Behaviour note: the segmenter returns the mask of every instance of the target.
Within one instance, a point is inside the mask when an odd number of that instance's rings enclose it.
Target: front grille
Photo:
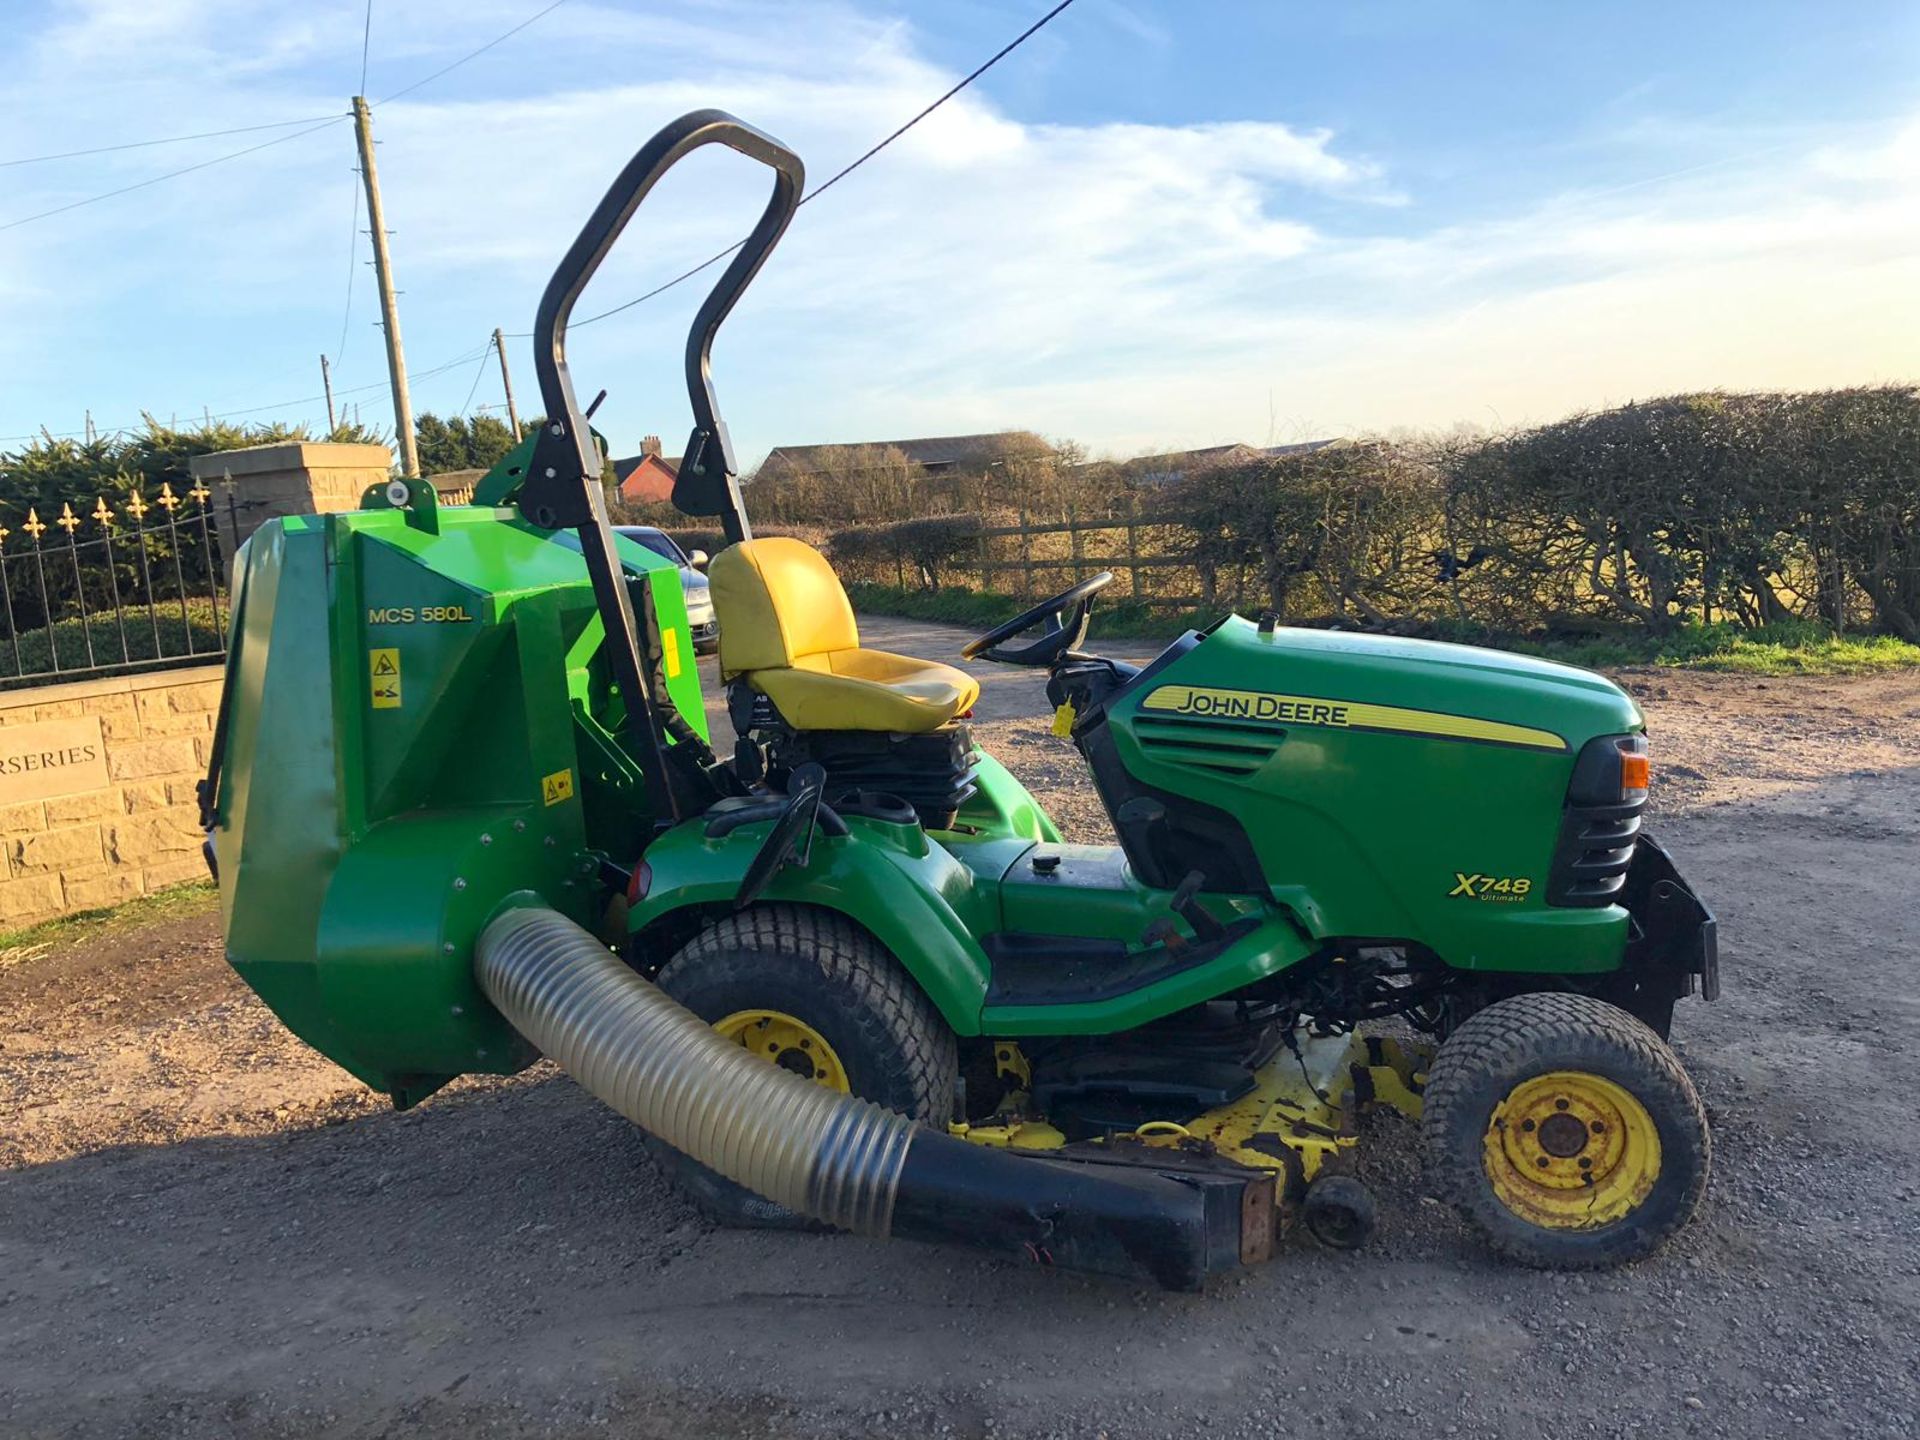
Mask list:
[[[1133,732],[1142,752],[1158,760],[1225,775],[1246,776],[1253,774],[1272,757],[1285,735],[1285,731],[1226,725],[1216,722],[1140,714],[1133,719]]]
[[[1606,806],[1568,805],[1564,814],[1548,888],[1547,903],[1560,906],[1597,907],[1612,903],[1623,887],[1641,825],[1644,801]]]
[[[1623,748],[1645,749],[1643,737],[1607,736],[1589,742],[1578,757],[1570,785],[1548,881],[1546,903],[1557,906],[1595,908],[1615,903],[1625,884],[1641,827],[1646,798],[1622,801],[1620,787],[1620,755]]]

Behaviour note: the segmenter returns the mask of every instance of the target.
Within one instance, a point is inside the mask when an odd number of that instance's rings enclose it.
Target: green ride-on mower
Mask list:
[[[1268,1256],[1294,1223],[1328,1244],[1357,1245],[1373,1227],[1372,1199],[1351,1171],[1362,1114],[1382,1105],[1419,1118],[1434,1184],[1500,1254],[1540,1266],[1593,1267],[1646,1256],[1693,1215],[1708,1179],[1709,1136],[1700,1100],[1664,1040],[1677,998],[1717,990],[1714,921],[1641,826],[1649,765],[1641,712],[1607,679],[1569,667],[1468,648],[1224,618],[1137,668],[1084,649],[1099,574],[966,645],[963,655],[1043,672],[1059,733],[1083,756],[1119,844],[1074,844],[968,729],[978,685],[955,667],[866,648],[830,563],[798,540],[752,537],[708,372],[713,335],[786,228],[803,190],[801,161],[773,139],[715,110],[670,124],[627,165],[559,266],[537,311],[536,362],[547,421],[455,508],[412,479],[371,487],[357,512],[270,520],[241,554],[224,704],[203,800],[231,964],[297,1034],[404,1107],[464,1073],[516,1073],[544,1054],[641,1127],[687,1193],[719,1219],[931,1239],[1184,1289]],[[712,749],[676,567],[608,527],[598,442],[572,390],[564,339],[573,304],[644,197],[676,160],[715,143],[772,167],[773,197],[695,319],[685,358],[695,425],[672,499],[726,531],[710,572],[733,747]]]

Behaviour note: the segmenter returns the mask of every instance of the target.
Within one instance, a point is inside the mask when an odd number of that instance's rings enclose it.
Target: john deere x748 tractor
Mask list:
[[[1649,753],[1637,706],[1604,677],[1482,650],[1222,618],[1137,668],[1086,649],[1091,608],[1110,575],[1090,577],[964,647],[964,655],[1037,672],[1110,818],[1116,845],[1073,844],[968,729],[977,682],[948,664],[868,649],[829,561],[795,539],[753,538],[708,373],[714,333],[788,225],[802,191],[801,161],[766,134],[706,110],[672,123],[631,160],[560,264],[536,317],[536,366],[548,421],[455,508],[415,480],[372,487],[358,512],[269,521],[245,546],[216,763],[204,793],[231,963],[300,1036],[405,1107],[464,1072],[516,1073],[544,1053],[640,1126],[689,1194],[719,1219],[969,1243],[1014,1257],[1186,1287],[1268,1255],[1293,1224],[1335,1246],[1365,1238],[1373,1205],[1350,1166],[1364,1111],[1383,1105],[1419,1118],[1434,1182],[1497,1252],[1527,1263],[1585,1268],[1645,1256],[1689,1219],[1708,1180],[1709,1138],[1700,1102],[1665,1041],[1676,999],[1717,989],[1714,921],[1641,826]],[[632,213],[669,166],[710,143],[765,163],[776,177],[766,211],[698,314],[685,353],[694,427],[673,502],[725,529],[710,575],[733,744],[712,747],[676,567],[609,530],[597,446],[564,360],[568,314]]]

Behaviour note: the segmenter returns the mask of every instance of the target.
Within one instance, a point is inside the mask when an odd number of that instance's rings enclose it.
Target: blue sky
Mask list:
[[[1831,385],[1916,378],[1920,309],[1920,6],[1864,0],[1844,4],[1176,3],[1080,0],[979,84],[806,211],[724,332],[715,359],[722,404],[747,461],[774,445],[1025,427],[1113,452],[1422,427],[1504,426],[1683,388]],[[890,4],[811,0],[570,1],[485,55],[375,112],[416,409],[499,405],[498,380],[479,355],[493,326],[524,332],[548,270],[627,153],[676,112],[717,103],[789,140],[822,179],[940,92],[1046,8],[1039,0]],[[257,418],[318,421],[318,354],[366,421],[391,424],[364,236],[348,309],[349,235],[358,218],[350,127],[343,124],[120,197],[0,231],[0,437],[134,419],[257,410]],[[0,106],[1,159],[343,110],[359,81],[363,0],[76,0],[52,6],[6,0],[10,55]],[[689,422],[677,366],[699,282],[575,335],[571,352],[582,391],[611,391],[598,423],[622,453],[653,431],[677,451]],[[741,161],[701,155],[670,177],[583,303],[583,314],[632,297],[737,237],[756,210],[762,182]],[[375,0],[367,90],[377,101],[526,19],[544,0]],[[274,137],[273,132],[0,169],[0,224]],[[526,340],[509,349],[525,406],[536,405]]]

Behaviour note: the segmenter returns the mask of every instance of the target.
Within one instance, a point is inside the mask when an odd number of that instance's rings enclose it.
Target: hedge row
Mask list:
[[[1694,394],[1654,400],[1497,436],[1362,443],[1218,468],[1128,498],[1138,554],[1184,561],[1136,573],[1136,595],[1147,581],[1226,606],[1272,609],[1288,619],[1340,619],[1373,627],[1441,621],[1508,633],[1595,633],[1633,629],[1664,637],[1690,621],[1755,627],[1796,619],[1920,640],[1920,391],[1904,385],[1797,394]],[[833,559],[850,579],[935,589],[960,576],[978,577],[986,589],[1009,589],[1006,573],[982,574],[981,557],[1010,542],[983,540],[988,518],[964,513],[839,529],[824,537]],[[1065,571],[1043,568],[1044,589]]]

